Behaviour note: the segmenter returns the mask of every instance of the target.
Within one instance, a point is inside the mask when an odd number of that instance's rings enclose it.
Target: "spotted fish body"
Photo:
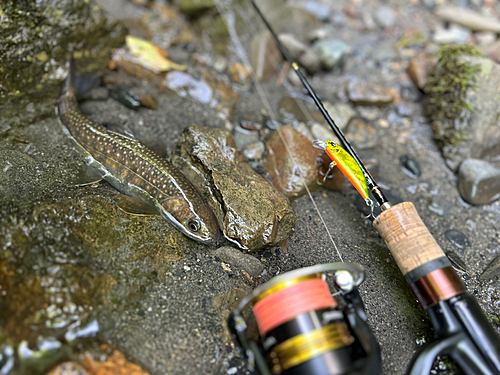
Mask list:
[[[181,231],[186,235],[198,241],[208,243],[215,242],[219,237],[219,229],[215,216],[201,195],[180,171],[135,139],[124,135],[109,131],[104,127],[86,118],[80,111],[78,107],[70,73],[68,77],[58,104],[58,111],[60,119],[69,134],[84,150],[90,165],[95,168],[101,173],[103,178],[119,191],[144,203],[155,206],[159,213],[170,221]]]

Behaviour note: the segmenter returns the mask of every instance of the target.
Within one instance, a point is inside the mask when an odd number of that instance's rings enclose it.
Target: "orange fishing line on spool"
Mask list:
[[[300,282],[292,286],[277,291],[257,302],[253,307],[253,312],[258,325],[260,334],[263,336],[270,331],[275,328],[299,315],[311,311],[338,306],[336,302],[333,298],[327,283],[321,279],[316,278]]]

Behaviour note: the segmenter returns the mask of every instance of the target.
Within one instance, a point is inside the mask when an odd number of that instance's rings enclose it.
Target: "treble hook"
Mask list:
[[[373,201],[372,200],[368,198],[369,199],[365,199],[365,202],[368,207],[370,207],[371,212],[369,212],[371,213],[363,218],[367,219],[371,217],[374,219],[376,218],[374,214],[374,210],[375,206]]]
[[[322,182],[318,182],[319,185],[321,186],[325,186],[325,183],[329,175],[332,170],[337,164],[335,161],[332,161],[329,165],[329,167],[327,171],[324,175]],[[319,173],[322,174],[321,170],[320,169]]]

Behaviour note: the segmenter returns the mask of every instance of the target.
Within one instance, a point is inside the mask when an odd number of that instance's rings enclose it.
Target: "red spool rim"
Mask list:
[[[260,334],[263,336],[271,330],[301,314],[315,310],[337,306],[336,302],[333,298],[327,283],[321,279],[309,279],[273,293],[259,301],[253,307],[253,312],[256,319]]]

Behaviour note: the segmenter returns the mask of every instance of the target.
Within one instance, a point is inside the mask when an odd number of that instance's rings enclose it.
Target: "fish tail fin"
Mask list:
[[[67,64],[68,70],[68,74],[63,85],[62,92],[60,97],[58,101],[57,112],[60,117],[71,110],[74,110],[78,108],[76,100],[76,94],[74,86],[74,80],[76,69],[74,60],[72,56],[70,60]]]

